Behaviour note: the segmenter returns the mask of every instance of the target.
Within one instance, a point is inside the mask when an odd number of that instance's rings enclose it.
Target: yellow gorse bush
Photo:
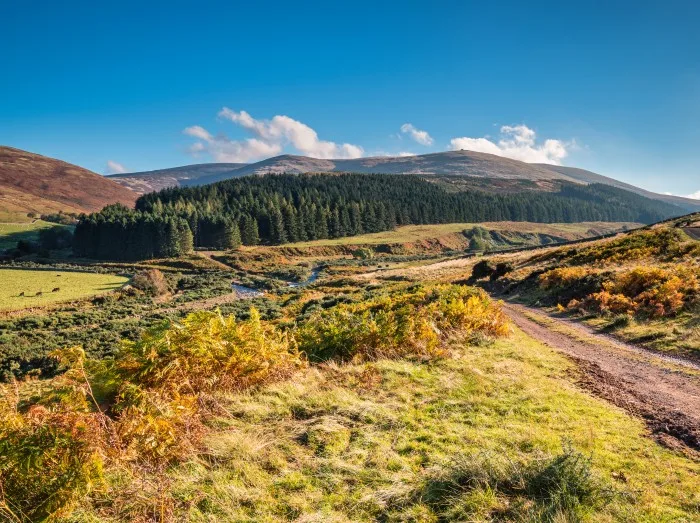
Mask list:
[[[432,358],[444,355],[444,348],[441,342],[451,335],[458,334],[474,337],[504,336],[508,330],[506,318],[499,305],[493,303],[483,291],[456,285],[434,285],[402,289],[381,297],[355,304],[342,304],[330,310],[318,312],[300,327],[296,333],[299,346],[311,359],[316,361],[334,358],[343,360],[358,359],[376,359],[384,357],[403,357]]]

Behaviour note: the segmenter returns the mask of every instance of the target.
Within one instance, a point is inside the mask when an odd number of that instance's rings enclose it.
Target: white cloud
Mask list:
[[[123,165],[119,163],[112,160],[108,160],[107,163],[105,172],[108,174],[122,174],[130,171]]]
[[[404,123],[400,129],[402,133],[407,134],[415,141],[420,144],[426,146],[432,145],[434,141],[427,131],[417,129],[410,123]]]
[[[218,162],[249,162],[280,154],[288,144],[302,154],[316,158],[328,159],[335,158],[359,158],[365,153],[362,147],[348,143],[340,144],[330,141],[320,140],[315,130],[303,123],[283,115],[276,115],[270,120],[257,120],[245,111],[237,112],[225,107],[219,112],[218,116],[234,123],[251,133],[253,137],[242,140],[232,140],[224,135],[214,136],[201,126],[188,127],[182,132],[200,140],[190,147],[190,152],[195,155],[202,152],[207,152]]]
[[[700,201],[700,190],[696,192],[688,195],[687,197],[690,198],[695,199],[699,199]]]
[[[538,163],[559,164],[568,155],[569,149],[573,148],[573,143],[549,138],[542,143],[537,144],[535,131],[524,125],[502,126],[500,130],[501,136],[497,143],[486,137],[480,138],[463,137],[453,138],[450,142],[450,150],[467,150],[492,154],[531,163]]]
[[[207,141],[211,141],[213,138],[211,134],[205,129],[200,126],[191,126],[183,130],[183,133],[196,138]]]

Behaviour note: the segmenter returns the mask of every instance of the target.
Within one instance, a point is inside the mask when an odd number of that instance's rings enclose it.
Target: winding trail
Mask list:
[[[577,377],[581,384],[595,394],[630,412],[643,418],[655,438],[668,446],[677,447],[684,444],[693,449],[700,450],[700,363],[663,355],[614,340],[604,335],[596,333],[582,325],[554,318],[537,310],[513,303],[504,303],[504,309],[513,322],[529,336],[567,355],[576,362],[581,372]]]

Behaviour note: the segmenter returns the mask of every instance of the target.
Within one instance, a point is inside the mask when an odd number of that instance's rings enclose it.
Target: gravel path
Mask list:
[[[580,368],[579,380],[586,388],[616,405],[644,419],[655,438],[669,446],[676,447],[684,445],[700,451],[700,365],[694,362],[662,355],[617,341],[589,330],[586,326],[554,318],[536,310],[521,305],[506,303],[504,309],[515,324],[528,335],[572,358]]]

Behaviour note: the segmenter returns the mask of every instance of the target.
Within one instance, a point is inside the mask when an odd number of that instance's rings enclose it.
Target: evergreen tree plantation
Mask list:
[[[81,256],[119,260],[174,256],[191,251],[192,247],[229,249],[261,243],[275,245],[293,242],[350,236],[390,230],[399,225],[494,221],[527,221],[543,223],[593,221],[620,221],[649,223],[680,213],[677,207],[602,184],[583,186],[563,183],[558,192],[527,192],[494,194],[477,191],[448,192],[439,185],[411,175],[320,174],[316,175],[271,175],[235,179],[199,187],[165,189],[139,197],[134,212],[122,206],[109,206],[102,211],[81,218],[75,233],[75,251]]]

